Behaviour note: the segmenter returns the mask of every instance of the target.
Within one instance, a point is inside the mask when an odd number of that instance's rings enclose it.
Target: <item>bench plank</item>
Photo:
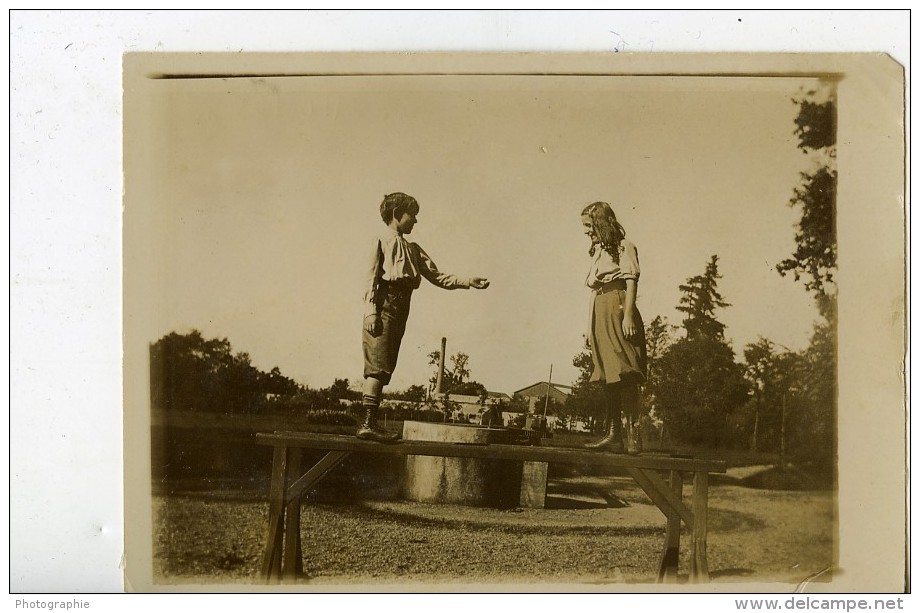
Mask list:
[[[385,444],[362,440],[351,436],[294,432],[256,433],[256,442],[265,445],[401,455],[420,455],[493,459],[532,462],[565,463],[627,468],[631,467],[666,471],[677,470],[692,472],[708,472],[725,473],[726,462],[650,454],[630,455],[560,447],[532,446],[497,444],[480,445],[422,441],[404,441],[394,444]]]

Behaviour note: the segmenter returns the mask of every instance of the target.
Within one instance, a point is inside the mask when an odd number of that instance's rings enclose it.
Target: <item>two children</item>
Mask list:
[[[625,239],[625,232],[608,203],[596,202],[582,210],[582,223],[591,242],[589,253],[592,259],[586,283],[592,291],[588,336],[594,364],[591,380],[606,383],[608,432],[605,437],[587,447],[604,451],[638,453],[640,449],[637,429],[639,384],[645,381],[646,361],[643,323],[635,302],[640,270],[636,246]],[[367,274],[363,331],[364,375],[363,399],[364,421],[357,433],[358,438],[386,443],[396,441],[400,434],[388,432],[377,425],[377,414],[383,387],[388,384],[394,371],[409,312],[412,292],[419,287],[422,278],[443,289],[488,288],[489,280],[478,277],[463,277],[442,273],[419,245],[406,239],[418,221],[419,205],[413,197],[399,192],[386,195],[379,209],[387,230],[376,240]],[[628,417],[625,444],[622,416]]]

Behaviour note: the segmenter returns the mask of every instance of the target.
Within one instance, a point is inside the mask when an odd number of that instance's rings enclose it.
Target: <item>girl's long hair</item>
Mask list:
[[[585,207],[581,216],[588,216],[591,220],[601,248],[613,258],[614,262],[619,263],[619,256],[621,243],[626,234],[622,225],[618,222],[612,209],[608,203],[602,202],[595,202]],[[593,242],[589,250],[589,255],[594,256],[596,252],[596,246]]]

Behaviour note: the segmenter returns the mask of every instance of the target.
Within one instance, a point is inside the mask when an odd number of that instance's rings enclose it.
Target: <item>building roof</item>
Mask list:
[[[515,397],[543,397],[548,394],[555,398],[563,399],[569,396],[572,392],[572,386],[542,381],[513,392]]]

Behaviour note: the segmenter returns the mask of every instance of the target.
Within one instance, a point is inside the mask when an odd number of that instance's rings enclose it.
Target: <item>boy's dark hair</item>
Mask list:
[[[392,219],[397,218],[407,212],[413,214],[417,214],[419,210],[418,202],[413,197],[401,192],[396,192],[385,196],[380,206],[380,212],[382,220],[385,224],[389,224]]]

